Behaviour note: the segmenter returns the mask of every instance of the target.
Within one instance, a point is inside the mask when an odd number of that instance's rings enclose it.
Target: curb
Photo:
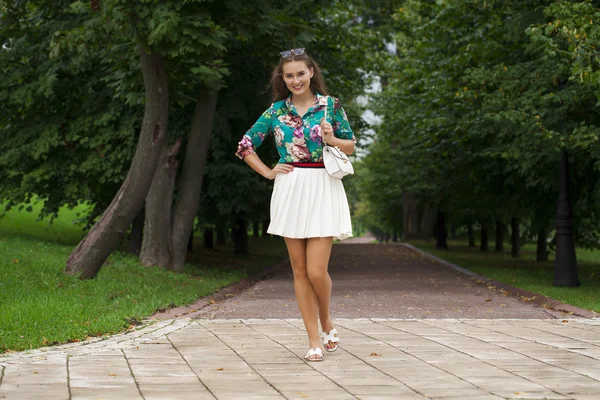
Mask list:
[[[587,318],[599,318],[600,314],[568,304],[564,303],[541,294],[514,287],[505,283],[483,276],[459,266],[451,263],[407,243],[399,243],[399,244],[419,253],[419,254],[455,271],[457,273],[479,285],[488,287],[492,285],[494,290],[500,289],[501,292],[518,299],[522,301],[527,300],[527,304],[532,304],[545,309],[576,316]]]
[[[290,264],[289,257],[282,261],[269,267],[264,268],[262,272],[257,273],[247,278],[220,289],[211,295],[203,297],[188,305],[169,309],[164,311],[158,312],[148,317],[146,321],[180,318],[194,318],[199,316],[204,308],[221,301],[223,301],[240,293],[258,282],[267,278],[276,271]]]

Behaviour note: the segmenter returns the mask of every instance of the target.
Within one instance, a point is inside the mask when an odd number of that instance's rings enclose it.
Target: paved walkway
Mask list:
[[[307,363],[301,359],[307,346],[304,330],[293,299],[289,272],[283,271],[229,300],[203,309],[200,319],[183,318],[159,321],[129,333],[98,340],[0,356],[0,399],[76,399],[420,399],[471,400],[504,399],[559,399],[596,400],[600,398],[600,319],[556,319],[545,311],[473,283],[402,246],[353,245],[336,247],[331,269],[335,285],[333,303],[335,321],[342,340],[341,348],[320,363]]]

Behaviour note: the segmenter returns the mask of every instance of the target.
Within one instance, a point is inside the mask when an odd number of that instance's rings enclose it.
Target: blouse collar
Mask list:
[[[325,96],[315,91],[316,97],[315,105],[311,108],[316,108],[320,106],[324,106],[327,105],[327,96]],[[292,93],[290,93],[286,99],[285,104],[288,110],[292,111],[293,109],[295,112],[295,108],[292,102]],[[310,111],[310,107],[309,110]]]

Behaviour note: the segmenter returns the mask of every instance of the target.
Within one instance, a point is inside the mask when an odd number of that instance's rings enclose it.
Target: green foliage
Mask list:
[[[598,183],[598,81],[598,58],[593,48],[597,34],[598,8],[590,2],[514,1],[440,1],[408,0],[395,13],[397,58],[387,65],[386,83],[378,101],[378,112],[385,117],[376,140],[384,151],[376,151],[365,160],[375,177],[389,172],[389,166],[393,165],[394,180],[384,183],[386,189],[397,194],[406,191],[416,194],[421,202],[435,205],[446,211],[456,223],[472,218],[483,222],[499,219],[506,221],[512,216],[519,217],[536,230],[551,225],[558,188],[558,165],[561,148],[567,149],[571,158],[572,188],[579,244],[597,247]],[[389,198],[371,199],[374,209],[382,209]]]

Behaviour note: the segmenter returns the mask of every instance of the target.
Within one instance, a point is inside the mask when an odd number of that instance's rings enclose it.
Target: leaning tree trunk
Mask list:
[[[118,247],[126,233],[128,228],[142,207],[150,186],[159,161],[168,126],[168,79],[163,59],[157,54],[148,54],[140,45],[139,50],[145,89],[145,112],[135,154],[127,176],[121,187],[104,213],[71,254],[67,260],[65,272],[71,274],[80,274],[81,279],[89,279],[96,275],[109,255]]]
[[[262,237],[265,238],[271,238],[269,237],[272,235],[268,234],[268,229],[270,222],[269,220],[264,220],[262,223]]]
[[[161,157],[161,161],[155,173],[153,181],[146,199],[145,207],[146,213],[144,229],[144,235],[140,257],[140,261],[143,265],[167,267],[169,264],[171,250],[170,246],[173,196],[178,165],[176,156],[179,151],[182,142],[178,140],[170,149],[165,144]]]
[[[489,247],[488,240],[488,229],[487,224],[483,223],[481,225],[481,239],[480,250],[483,251],[487,251]]]
[[[504,241],[505,225],[499,220],[497,220],[496,223],[495,247],[495,252],[503,252],[504,248]]]
[[[467,225],[468,235],[469,247],[476,247],[474,234],[473,227],[473,223],[471,222],[470,221]]]
[[[546,242],[547,236],[547,232],[545,228],[541,228],[538,233],[537,247],[536,252],[536,261],[540,262],[548,260],[547,241]]]
[[[131,226],[131,229],[128,246],[128,253],[138,256],[140,253],[142,245],[143,237],[144,222],[145,218],[144,208],[143,207],[135,218]]]
[[[435,230],[436,240],[436,247],[442,249],[448,249],[447,240],[447,235],[445,219],[445,214],[442,212],[438,212],[436,226]]]
[[[217,93],[214,94],[203,88],[199,93],[198,99],[195,108],[191,126],[180,184],[178,198],[174,210],[171,242],[171,257],[169,265],[169,269],[175,272],[183,272],[186,259],[186,245],[190,236],[199,204],[205,165],[208,153],[217,99]]]
[[[512,242],[512,257],[519,257],[520,255],[521,242],[519,220],[515,217],[514,216],[511,220]]]

